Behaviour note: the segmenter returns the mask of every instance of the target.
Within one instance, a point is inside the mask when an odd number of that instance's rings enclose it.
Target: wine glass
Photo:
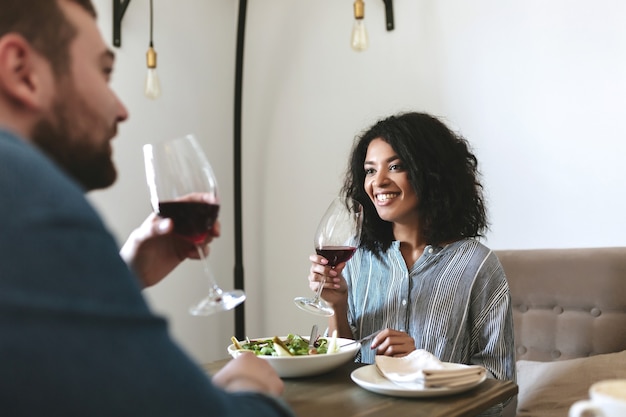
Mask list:
[[[143,149],[146,174],[153,209],[160,217],[171,218],[174,224],[174,233],[193,243],[203,264],[205,275],[209,282],[209,295],[189,308],[190,314],[204,316],[223,311],[230,310],[245,300],[245,293],[240,290],[225,292],[220,288],[211,272],[208,260],[204,254],[203,243],[213,227],[218,215],[220,205],[217,182],[210,165],[196,138],[192,134],[156,143],[144,145]],[[205,194],[209,196],[209,202],[202,198]]]
[[[361,204],[353,199],[338,197],[332,201],[319,223],[315,236],[314,242],[316,253],[322,256],[328,260],[328,264],[332,267],[347,261],[352,257],[360,243],[363,213]],[[314,297],[312,298],[298,297],[293,300],[299,308],[311,313],[322,316],[333,316],[334,310],[320,296],[326,280],[322,280]]]

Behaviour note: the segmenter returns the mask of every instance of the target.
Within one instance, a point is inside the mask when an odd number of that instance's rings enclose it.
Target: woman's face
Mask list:
[[[378,214],[383,220],[395,223],[417,223],[418,215],[417,211],[418,205],[418,198],[409,181],[408,174],[403,162],[391,146],[380,138],[372,140],[368,147],[364,163],[365,177],[364,188],[374,205]]]

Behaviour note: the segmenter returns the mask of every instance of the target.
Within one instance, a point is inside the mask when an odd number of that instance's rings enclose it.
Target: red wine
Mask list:
[[[335,266],[340,263],[348,261],[353,255],[356,250],[356,247],[344,246],[324,246],[324,247],[316,249],[317,254],[327,259],[330,266]]]
[[[205,240],[209,232],[212,228],[217,218],[220,205],[193,201],[167,201],[165,202],[159,202],[159,215],[162,217],[171,218],[174,223],[174,232],[191,241],[197,244]]]

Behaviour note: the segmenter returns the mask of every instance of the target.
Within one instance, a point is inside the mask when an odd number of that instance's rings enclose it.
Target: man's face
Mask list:
[[[68,19],[76,28],[78,33],[69,46],[71,63],[69,73],[56,78],[56,93],[49,107],[33,131],[32,138],[34,142],[87,190],[107,187],[114,183],[117,173],[112,158],[111,141],[117,133],[117,124],[128,117],[127,111],[110,87],[109,82],[114,62],[114,56],[105,44],[93,18],[77,5],[61,0],[60,5]]]

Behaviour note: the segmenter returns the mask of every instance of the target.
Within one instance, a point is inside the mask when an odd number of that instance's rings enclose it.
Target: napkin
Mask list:
[[[456,366],[450,367],[426,350],[418,349],[403,357],[394,357],[378,355],[375,358],[375,364],[380,373],[387,379],[404,387],[417,389],[430,388],[452,388],[480,381],[484,376],[486,372],[485,368],[481,366],[456,364]]]

